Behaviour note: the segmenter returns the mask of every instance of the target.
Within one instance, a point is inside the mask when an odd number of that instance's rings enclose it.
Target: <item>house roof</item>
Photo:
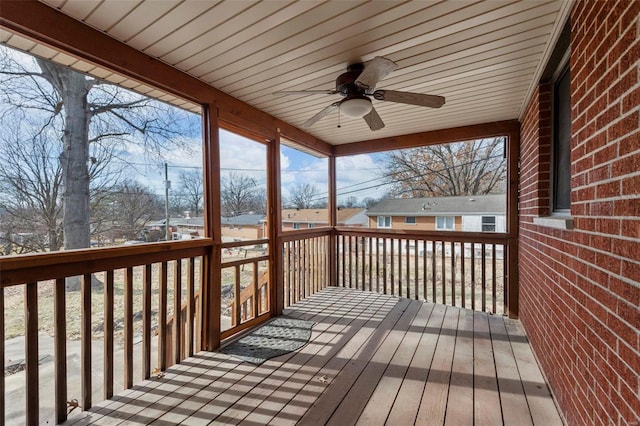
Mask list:
[[[267,1],[193,2],[141,0],[128,2],[120,1],[81,2],[61,0],[40,0],[45,4],[129,46],[155,58],[271,115],[296,127],[341,97],[336,95],[274,96],[275,91],[334,89],[336,77],[350,64],[383,56],[397,62],[398,68],[378,84],[376,88],[440,95],[446,97],[446,104],[438,110],[376,100],[372,102],[387,126],[373,134],[363,120],[343,117],[341,128],[336,128],[334,114],[321,120],[307,131],[332,145],[462,126],[520,118],[559,36],[572,4],[570,0],[531,1],[499,0],[484,2],[464,0],[446,2],[426,1],[396,2],[334,1],[313,0],[294,2]],[[23,37],[0,30],[0,41],[54,60],[99,77],[198,112],[201,106],[160,91],[148,85]]]
[[[289,223],[294,222],[299,223],[321,223],[328,224],[328,209],[282,209],[282,223]],[[337,224],[343,224],[347,220],[363,210],[360,208],[342,208],[337,211]]]
[[[192,227],[204,227],[204,218],[202,217],[194,217],[192,218],[184,218],[174,219],[170,220],[170,224],[177,225],[175,226]]]
[[[448,197],[414,198],[388,199],[382,201],[368,209],[366,216],[373,216],[384,215],[393,216],[426,216],[449,215],[474,214],[478,215],[483,214],[493,214],[504,215],[506,212],[506,196],[503,194],[495,194],[493,195],[480,195]]]
[[[221,220],[222,225],[248,226],[253,226],[260,225],[262,220],[264,219],[264,215],[260,214],[246,214],[230,217],[222,217]]]

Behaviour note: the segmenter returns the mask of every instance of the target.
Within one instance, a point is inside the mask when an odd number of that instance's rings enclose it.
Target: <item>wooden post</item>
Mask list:
[[[203,350],[214,350],[220,345],[221,276],[221,230],[220,165],[219,137],[218,110],[215,103],[211,103],[203,108],[203,138],[204,202],[205,236],[212,238],[213,242],[207,255],[203,257],[204,266],[201,281],[200,314],[201,346]]]
[[[38,353],[38,307],[37,282],[30,282],[25,285],[25,335],[26,377],[26,424],[39,424],[39,376]],[[85,336],[83,332],[83,349]],[[3,393],[2,400],[6,396]]]
[[[279,237],[281,232],[281,206],[280,153],[280,135],[278,131],[275,135],[273,140],[268,141],[267,148],[267,183],[268,187],[267,196],[267,221],[268,229],[270,265],[269,282],[270,284],[268,288],[270,305],[270,316],[276,316],[281,315],[285,305],[284,284],[284,274],[288,272],[284,270],[284,265],[283,252],[284,244]]]
[[[67,371],[66,338],[66,284],[64,278],[59,278],[55,280],[54,289],[54,351],[55,373],[55,402],[56,422],[61,423],[65,422],[67,418],[67,408],[66,404],[67,398]],[[5,337],[1,335],[3,343]],[[2,333],[4,333],[4,328],[1,329]]]
[[[328,252],[329,262],[329,286],[338,286],[338,270],[337,265],[338,261],[337,246],[337,233],[335,229],[337,222],[337,213],[336,209],[337,205],[336,168],[336,157],[332,155],[328,157],[328,197],[329,225],[332,229],[329,239],[329,248]],[[343,247],[343,254],[344,252],[344,245]]]
[[[507,313],[510,318],[517,318],[519,309],[519,281],[518,258],[519,213],[518,208],[519,166],[519,155],[520,131],[519,125],[508,134],[506,143],[508,195],[507,200],[507,232],[509,236],[506,249],[506,258],[502,261],[507,263],[507,278],[508,288],[506,292],[508,311]]]

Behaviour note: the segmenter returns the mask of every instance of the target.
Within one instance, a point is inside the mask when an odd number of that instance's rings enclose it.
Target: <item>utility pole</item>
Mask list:
[[[165,162],[165,202],[165,237],[166,241],[170,241],[171,239],[170,223],[169,210],[169,191],[171,183],[168,179],[168,164]]]

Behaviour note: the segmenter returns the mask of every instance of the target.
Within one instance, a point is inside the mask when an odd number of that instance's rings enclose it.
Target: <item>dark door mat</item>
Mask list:
[[[256,365],[260,365],[269,359],[278,356],[297,350],[307,344],[310,338],[314,322],[284,317],[278,317],[272,321],[258,328],[247,335],[220,349],[219,352],[230,355]]]

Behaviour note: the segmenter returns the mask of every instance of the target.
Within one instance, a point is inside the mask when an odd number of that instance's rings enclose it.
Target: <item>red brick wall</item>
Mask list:
[[[520,317],[565,418],[570,425],[637,424],[640,420],[640,109],[639,59],[640,55],[640,1],[597,1],[577,0],[571,15],[572,193],[571,213],[575,221],[574,230],[562,230],[535,225],[532,218],[547,215],[549,210],[550,112],[550,86],[542,83],[530,102],[522,123],[521,145],[520,244]]]

